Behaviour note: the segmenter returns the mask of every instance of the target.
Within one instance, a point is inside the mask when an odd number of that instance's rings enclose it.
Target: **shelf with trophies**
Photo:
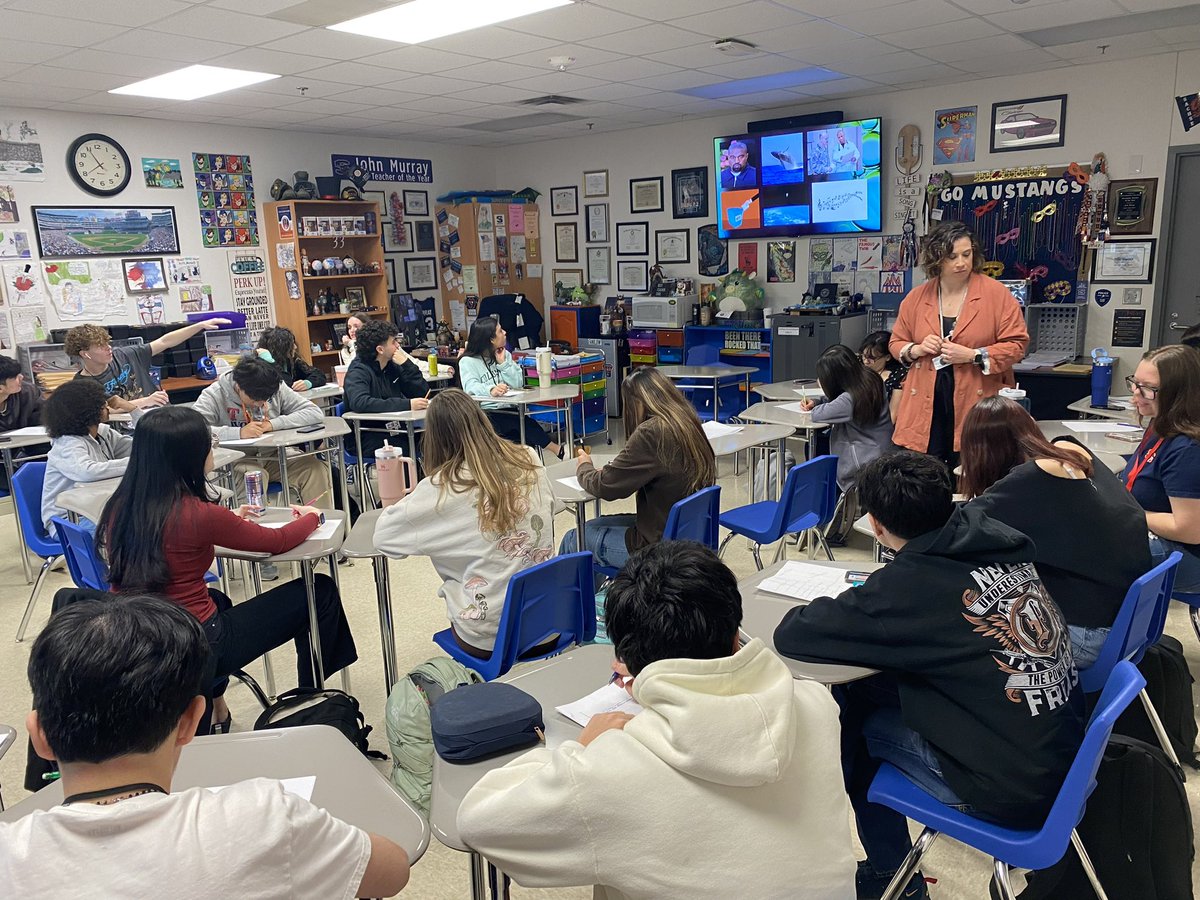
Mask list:
[[[333,377],[333,367],[338,361],[341,329],[347,317],[357,311],[366,311],[374,317],[387,316],[387,286],[380,232],[381,211],[374,200],[348,200],[291,199],[265,204],[265,222],[275,249],[270,261],[276,323],[295,332],[300,356]]]

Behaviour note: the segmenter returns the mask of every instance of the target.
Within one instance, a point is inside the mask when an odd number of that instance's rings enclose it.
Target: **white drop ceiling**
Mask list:
[[[768,0],[592,0],[414,46],[326,30],[322,25],[391,5],[379,0],[0,0],[0,105],[194,122],[451,142],[480,146],[510,145],[595,131],[613,131],[738,110],[750,112],[872,93],[1200,48],[1200,5],[1169,0]],[[281,74],[274,81],[192,102],[111,95],[109,89],[195,62]],[[562,113],[575,119],[508,129],[499,121],[542,112]],[[712,85],[765,77],[736,95],[710,99],[696,95]],[[720,38],[737,38],[757,45],[754,54],[732,58],[712,46]],[[584,102],[565,106],[525,106],[520,103],[547,94],[566,95]],[[1085,24],[1110,19],[1103,38],[1089,37]],[[560,55],[576,59],[565,72],[556,70],[547,60]],[[1041,47],[1047,33],[1058,43]]]

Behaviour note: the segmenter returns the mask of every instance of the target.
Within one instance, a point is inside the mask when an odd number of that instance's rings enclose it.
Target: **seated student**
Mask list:
[[[859,471],[858,489],[878,541],[897,552],[895,560],[872,574],[863,585],[788,611],[773,636],[779,653],[799,659],[883,669],[882,674],[838,688],[845,780],[867,860],[858,867],[858,898],[878,898],[912,847],[904,815],[867,801],[867,790],[881,761],[889,761],[946,805],[968,805],[972,815],[1014,827],[1040,827],[1083,740],[1083,699],[1063,617],[1037,575],[1033,541],[970,505],[955,508],[948,469],[937,458],[907,450],[883,455]],[[916,872],[902,897],[927,897],[923,879]]]
[[[716,460],[696,411],[671,380],[652,367],[635,369],[626,376],[621,387],[624,405],[623,420],[627,441],[616,457],[597,470],[589,454],[582,450],[577,453],[577,476],[584,490],[602,500],[617,500],[636,494],[636,515],[603,515],[588,521],[586,532],[587,549],[592,551],[598,564],[619,569],[633,552],[661,540],[670,509],[678,501],[716,482]],[[576,551],[575,529],[568,530],[560,543],[559,553]]]
[[[28,670],[34,707],[26,722],[36,752],[59,763],[65,799],[61,805],[0,824],[0,880],[8,897],[62,897],[83,894],[108,897],[150,897],[167,893],[188,898],[206,897],[216,883],[235,886],[238,895],[264,898],[392,896],[408,882],[408,859],[404,850],[389,839],[354,827],[287,791],[276,780],[260,778],[239,782],[215,793],[201,786],[172,792],[172,782],[182,749],[190,742],[204,710],[203,685],[209,671],[209,649],[201,627],[190,615],[157,597],[135,596],[74,602],[54,615],[33,644]]]
[[[416,364],[400,347],[397,339],[398,331],[392,323],[380,320],[365,322],[358,330],[356,341],[357,352],[346,373],[344,384],[344,397],[347,410],[360,413],[398,412],[427,409],[429,388]],[[374,428],[362,428],[361,435],[363,454],[368,460],[373,459],[374,453],[387,439],[391,445],[408,449],[406,438],[399,432],[389,436]]]
[[[270,327],[263,330],[258,343],[256,354],[279,370],[283,383],[289,385],[295,392],[303,392],[326,384],[327,378],[321,370],[309,364],[300,358],[294,333],[286,327]]]
[[[463,390],[475,397],[502,397],[511,390],[523,389],[525,373],[506,348],[507,334],[496,318],[490,317],[478,317],[471,327],[464,352],[459,362]],[[494,402],[486,402],[482,405],[496,432],[503,438],[514,443],[520,443],[520,425],[521,415],[516,407]],[[526,441],[532,446],[541,448],[561,459],[565,449],[556,442],[552,441],[539,422],[525,415]]]
[[[1152,567],[1146,539],[1146,520],[1143,511],[1114,474],[1079,443],[1068,437],[1047,441],[1029,413],[1016,402],[997,396],[979,400],[964,420],[961,439],[962,491],[989,517],[1022,532],[1034,541],[1037,572],[1067,621],[1075,663],[1081,670],[1094,664],[1130,585]]]
[[[210,500],[206,478],[214,466],[206,422],[193,408],[168,407],[143,417],[136,428],[128,471],[103,511],[96,546],[108,563],[109,580],[116,592],[146,592],[164,596],[183,607],[200,621],[214,654],[215,677],[222,678],[290,640],[295,643],[299,686],[314,685],[309,644],[309,615],[304,584],[299,578],[233,606],[228,597],[205,583],[204,577],[215,559],[214,544],[232,549],[279,554],[298,546],[319,526],[319,511],[307,506],[292,505],[294,520],[280,528],[265,528],[255,523],[256,513],[245,505],[233,511]],[[335,584],[327,575],[315,575],[315,595],[325,677],[353,663],[358,656]],[[215,723],[227,732],[231,718],[222,697],[225,684],[204,686],[215,695]]]
[[[133,438],[107,425],[109,409],[103,389],[93,380],[76,380],[61,384],[46,402],[43,412],[44,423],[51,440],[51,447],[47,457],[42,495],[41,512],[44,527],[53,535],[52,516],[66,516],[67,512],[56,504],[59,494],[80,484],[121,477],[127,469]]]
[[[25,382],[20,364],[10,357],[0,355],[0,433],[42,424],[41,416],[43,403],[41,392],[35,384]],[[0,489],[10,491],[6,470],[0,465]],[[14,459],[19,459],[27,454],[22,450],[13,453]]]
[[[757,638],[738,649],[742,606],[735,576],[709,549],[691,542],[661,542],[634,555],[608,587],[606,621],[617,659],[613,666],[643,711],[632,717],[618,712],[596,715],[577,737],[554,749],[538,748],[485,775],[462,799],[457,826],[465,842],[528,888],[594,884],[597,898],[769,898],[847,900],[854,897],[854,870],[847,801],[837,763],[838,709],[824,686],[799,679]]]
[[[1180,339],[1181,344],[1188,346],[1194,349],[1200,349],[1200,323],[1188,327],[1183,333]]]
[[[110,334],[102,326],[87,324],[70,328],[65,337],[65,352],[72,357],[78,356],[82,361],[82,367],[75,377],[92,379],[100,383],[115,410],[124,412],[170,403],[166,392],[161,390],[150,372],[152,358],[187,341],[198,333],[230,324],[229,320],[214,318],[183,327],[167,333],[149,343],[113,348]]]
[[[321,424],[324,419],[321,409],[283,383],[278,369],[264,360],[255,357],[243,359],[229,372],[204,389],[192,408],[204,418],[217,438],[224,440],[260,437],[269,432]],[[331,477],[328,462],[313,456],[307,456],[288,462],[289,484],[301,501],[311,505],[322,499],[327,506],[331,501]],[[260,457],[236,463],[234,469],[241,477],[249,470],[264,470],[269,480],[279,481],[280,475],[278,462],[271,458]],[[239,476],[237,488],[240,497],[245,493]]]
[[[1145,523],[1150,532],[1150,551],[1155,565],[1177,550],[1183,555],[1176,572],[1174,589],[1183,592],[1200,591],[1200,355],[1185,345],[1172,345],[1148,351],[1132,375],[1126,378],[1137,413],[1146,426],[1144,436],[1120,477],[1145,512]]]
[[[866,336],[859,348],[860,358],[866,367],[877,374],[883,380],[891,417],[894,423],[901,396],[899,390],[902,386],[909,368],[892,356],[889,349],[891,335],[890,331],[875,331]]]
[[[349,316],[346,322],[346,332],[341,339],[342,346],[339,351],[340,364],[349,366],[356,354],[356,340],[358,329],[364,324],[370,320],[366,313],[361,312]]]
[[[447,389],[430,400],[423,439],[423,461],[428,477],[419,482],[414,491],[384,511],[375,529],[375,547],[394,559],[418,554],[428,556],[444,583],[438,593],[445,600],[453,634],[465,651],[484,659],[492,654],[509,580],[521,570],[553,556],[553,515],[551,486],[535,449],[506,443],[495,434],[478,404],[459,389]]]

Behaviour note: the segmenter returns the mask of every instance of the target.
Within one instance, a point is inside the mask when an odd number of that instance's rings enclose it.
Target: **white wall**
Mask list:
[[[431,212],[437,195],[453,189],[491,187],[494,181],[490,152],[447,145],[251,128],[204,125],[136,117],[66,113],[2,108],[0,119],[30,118],[39,130],[47,176],[45,182],[13,181],[21,221],[10,227],[28,230],[35,259],[37,252],[30,205],[154,205],[175,207],[182,254],[199,256],[203,281],[212,284],[216,309],[233,309],[227,248],[205,249],[202,244],[194,179],[191,174],[191,152],[243,154],[251,157],[261,233],[267,234],[261,206],[271,200],[269,189],[276,177],[291,182],[294,171],[307,170],[311,177],[330,174],[333,152],[432,159],[434,184],[407,186],[429,192]],[[66,151],[75,138],[89,132],[99,132],[115,138],[127,151],[134,171],[128,188],[112,199],[97,198],[80,190],[66,172]],[[184,171],[183,190],[145,188],[140,165],[142,157],[178,158]],[[177,289],[173,288],[164,302],[165,321],[177,321],[182,318]],[[382,182],[367,184],[368,189],[383,190],[401,189],[405,186]],[[396,256],[399,290],[404,290],[403,254]],[[267,260],[275,250],[264,236],[259,250]],[[136,321],[136,303],[131,296],[126,321]],[[52,308],[48,328],[59,327]],[[274,303],[298,301],[272,297]]]
[[[665,125],[527,145],[497,158],[497,181],[501,184],[529,184],[546,193],[551,186],[581,184],[583,170],[606,167],[610,174],[610,220],[649,220],[653,245],[653,230],[688,227],[692,232],[692,265],[663,268],[671,275],[696,277],[695,227],[713,220],[676,220],[671,217],[669,196],[663,213],[630,216],[628,179],[663,175],[668,191],[671,168],[712,165],[711,138],[743,129],[747,120],[841,108],[848,118],[883,116],[884,124],[885,198],[897,172],[892,162],[897,130],[909,122],[919,125],[924,143],[923,177],[931,171],[933,119],[935,109],[977,104],[981,132],[975,163],[946,167],[961,171],[1036,164],[1089,163],[1095,152],[1107,153],[1111,178],[1160,177],[1158,210],[1162,210],[1162,181],[1169,142],[1194,143],[1196,138],[1182,138],[1174,103],[1178,57],[1180,93],[1200,89],[1200,52],[1188,52],[979,80],[960,84],[866,96],[748,114],[680,121]],[[1059,93],[1068,94],[1065,147],[1044,151],[990,154],[985,137],[992,103]],[[768,305],[777,308],[798,301],[807,279],[807,241],[797,244],[797,284],[766,284]],[[1110,344],[1114,301],[1102,309],[1092,302],[1088,311],[1087,348]],[[1118,351],[1124,372],[1131,372],[1141,352],[1132,348]],[[553,248],[553,223],[560,220],[546,214],[542,221],[542,237],[546,247]],[[1154,285],[1143,287],[1143,306],[1152,310]],[[759,242],[760,279],[765,283],[766,250]],[[893,221],[885,200],[885,232],[899,231]],[[1130,156],[1142,156],[1141,173],[1130,171]],[[549,272],[556,267],[546,256],[547,294],[553,291]],[[583,227],[580,196],[581,259]],[[559,264],[558,268],[580,268],[574,264]]]

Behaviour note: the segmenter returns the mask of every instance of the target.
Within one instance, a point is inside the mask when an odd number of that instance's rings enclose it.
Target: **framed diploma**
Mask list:
[[[1158,179],[1154,178],[1114,180],[1110,183],[1108,194],[1108,216],[1110,231],[1112,235],[1147,235],[1153,233]]]

